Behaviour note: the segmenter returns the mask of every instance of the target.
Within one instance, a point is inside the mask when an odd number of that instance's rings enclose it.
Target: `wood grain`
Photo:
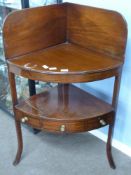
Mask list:
[[[103,52],[103,53],[117,57],[121,60],[123,60],[125,51],[127,36],[127,28],[126,23],[122,16],[117,12],[98,8],[73,4],[69,4],[68,6],[68,10],[67,17],[68,17],[67,22],[67,37],[69,42],[78,44],[84,47],[89,48],[93,50],[97,50],[99,52]]]
[[[16,109],[22,113],[24,115],[18,115],[20,120],[24,116],[30,117],[26,124],[29,124],[38,128],[40,127],[46,130],[51,131],[61,132],[59,127],[63,124],[67,126],[65,132],[80,132],[88,130],[98,128],[103,126],[99,123],[100,119],[104,119],[107,123],[105,124],[109,124],[113,121],[114,111],[112,107],[108,104],[99,99],[98,99],[94,96],[89,94],[78,88],[72,85],[68,85],[70,86],[64,90],[63,85],[59,85],[59,86],[54,88],[49,91],[39,94],[35,95],[31,97],[27,100],[22,102],[15,106],[15,110]],[[41,125],[37,123],[39,123],[44,123]]]
[[[45,7],[40,7],[18,11],[9,15],[5,21],[3,30],[5,54],[7,60],[13,105],[15,117],[18,142],[18,150],[14,164],[16,165],[20,160],[23,146],[20,122],[24,122],[32,127],[43,130],[60,133],[66,132],[68,133],[83,132],[109,125],[108,139],[107,144],[107,155],[110,166],[115,169],[115,165],[111,153],[111,142],[113,133],[120,83],[120,79],[123,67],[127,36],[127,28],[126,23],[123,18],[119,13],[112,11],[86,6],[68,3],[64,3],[59,5],[53,5]],[[39,80],[49,82],[55,82],[59,83],[57,87],[43,93],[34,95],[23,102],[18,102],[15,81],[15,75],[19,75],[32,80]],[[109,104],[74,86],[68,84],[75,82],[86,82],[104,79],[115,76],[114,92],[113,93],[112,104]],[[54,70],[50,70],[51,66],[56,68]],[[65,69],[69,71],[62,72],[61,69]],[[47,65],[47,69],[43,68],[43,65]]]
[[[32,52],[48,47],[61,43],[66,41],[66,10],[65,5],[52,5],[45,7],[46,6],[41,7],[26,9],[18,11],[16,11],[12,13],[6,18],[3,29],[4,41],[5,53],[6,59],[10,59],[14,57]]]
[[[72,82],[85,82],[100,79],[107,78],[115,75],[119,70],[123,64],[123,62],[111,56],[109,56],[87,49],[84,48],[74,44],[67,43],[65,44],[60,44],[54,47],[51,47],[47,49],[41,50],[41,51],[18,57],[15,58],[8,61],[10,71],[18,75],[19,75],[23,76],[27,78],[40,80],[44,81],[61,82],[67,83]],[[49,67],[53,67],[57,68],[56,70],[52,70],[46,69],[41,66],[45,65]],[[62,72],[61,73],[61,69],[66,69],[69,71]]]

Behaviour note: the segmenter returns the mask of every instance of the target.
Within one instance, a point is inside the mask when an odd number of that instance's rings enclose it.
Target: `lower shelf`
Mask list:
[[[63,85],[61,84],[43,93],[35,95],[24,101],[15,106],[17,120],[19,120],[31,126],[39,129],[48,131],[53,132],[68,132],[66,133],[81,132],[88,131],[94,129],[99,128],[112,123],[114,119],[114,111],[112,107],[108,104],[105,102],[86,92],[72,85],[65,84]]]

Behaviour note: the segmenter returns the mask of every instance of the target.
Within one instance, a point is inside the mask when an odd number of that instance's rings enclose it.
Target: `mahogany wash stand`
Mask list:
[[[124,62],[124,58],[127,36],[127,27],[125,21],[119,13],[112,11],[86,6],[69,3],[62,3],[64,4],[45,6],[17,11],[12,13],[6,18],[3,29],[5,55],[8,67],[9,77],[15,120],[18,142],[18,149],[14,163],[14,165],[18,164],[21,157],[23,146],[21,127],[21,122],[25,123],[36,129],[59,133],[75,133],[88,131],[109,125],[109,129],[107,143],[107,155],[110,166],[115,169],[115,165],[111,153],[111,142],[115,119],[122,68]],[[16,74],[17,75],[33,80],[58,83],[58,85],[49,90],[39,94],[35,94],[24,101],[20,102],[17,98],[15,79]],[[111,77],[115,77],[112,104],[109,104],[82,90],[71,83],[77,83],[90,82],[105,79]]]

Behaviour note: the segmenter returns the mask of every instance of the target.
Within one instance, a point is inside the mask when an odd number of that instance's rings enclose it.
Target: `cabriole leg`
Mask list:
[[[115,169],[116,167],[113,159],[111,150],[112,138],[114,129],[115,117],[116,112],[117,108],[118,99],[120,86],[121,77],[121,73],[120,71],[119,75],[115,76],[114,90],[113,93],[112,105],[115,111],[114,118],[113,124],[112,122],[109,126],[108,136],[106,148],[107,153],[107,157],[111,168]]]
[[[115,169],[116,168],[112,155],[111,145],[112,141],[112,136],[114,127],[113,124],[111,124],[109,125],[108,138],[106,148],[107,155],[108,161],[110,165],[111,168]]]
[[[13,108],[15,119],[16,130],[18,143],[18,147],[16,157],[13,163],[15,165],[17,165],[19,163],[21,156],[23,147],[22,134],[21,129],[21,125],[20,121],[17,121],[16,119],[16,115],[17,117],[18,113],[16,113],[15,109],[15,105],[18,104],[17,95],[16,89],[15,76],[13,73],[9,72],[8,74],[9,76],[9,80],[10,84],[11,94],[13,106]]]
[[[21,131],[21,125],[20,121],[15,120],[16,130],[17,135],[18,145],[16,157],[13,163],[13,165],[17,165],[20,161],[23,148],[22,132]]]

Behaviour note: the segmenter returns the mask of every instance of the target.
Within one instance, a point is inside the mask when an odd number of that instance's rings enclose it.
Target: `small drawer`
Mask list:
[[[81,132],[88,131],[102,127],[103,127],[109,124],[113,123],[115,114],[113,113],[112,112],[102,116],[97,117],[87,118],[79,120],[55,120],[42,118],[38,118],[32,117],[28,115],[17,111],[18,112],[16,116],[18,120],[22,122],[23,123],[30,125],[31,127],[39,129],[44,130],[51,132],[62,133],[76,133]]]
[[[42,122],[42,129],[48,131],[52,132],[56,132],[63,133],[63,132],[67,133],[71,133],[80,132],[89,131],[93,129],[97,129],[98,128],[103,127],[113,122],[113,116],[111,115],[102,117],[97,117],[90,119],[78,121],[77,120],[75,121],[60,121],[44,120]]]
[[[28,116],[23,115],[21,118],[20,116],[16,118],[20,120],[18,121],[22,121],[20,122],[30,125],[32,127],[36,128],[41,129],[41,124],[40,119],[36,118],[35,118]]]
[[[28,119],[27,124],[28,124],[35,128],[41,128],[41,123],[39,119],[31,118],[28,117]]]
[[[114,119],[114,116],[112,115],[108,115],[108,114],[105,116],[97,117],[90,119],[92,120],[86,121],[86,126],[88,130],[90,130],[100,128],[110,124],[113,123]]]
[[[76,121],[72,122],[67,122],[69,121],[65,122],[59,121],[54,121],[48,120],[50,121],[44,121],[43,124],[43,128],[42,126],[43,130],[44,130],[52,132],[62,133],[66,132],[64,133],[72,133],[79,132],[83,132],[83,127],[84,129],[83,123],[79,122],[74,122]]]

